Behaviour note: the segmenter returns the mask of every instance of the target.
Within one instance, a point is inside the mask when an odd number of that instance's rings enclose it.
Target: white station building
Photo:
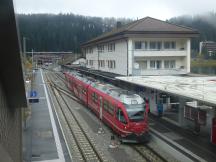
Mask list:
[[[83,44],[82,49],[86,56],[86,62],[87,68],[118,74],[123,75],[116,77],[121,87],[135,92],[139,94],[149,103],[150,111],[153,114],[157,115],[170,122],[184,128],[193,130],[194,126],[201,125],[201,134],[208,134],[213,144],[216,144],[216,94],[215,96],[216,77],[197,77],[188,75],[180,76],[180,74],[186,74],[190,73],[191,42],[191,38],[198,37],[199,35],[198,31],[187,27],[171,24],[167,22],[155,19],[150,17],[147,17],[133,22],[124,26],[117,27],[110,32],[104,34]]]
[[[182,74],[186,74],[190,72],[191,38],[196,37],[199,35],[198,31],[187,27],[176,25],[149,17],[145,17],[145,18],[138,20],[123,26],[119,25],[110,32],[106,33],[87,42],[82,45],[82,49],[86,56],[86,63],[88,68],[114,73],[127,76],[146,75],[163,75]]]

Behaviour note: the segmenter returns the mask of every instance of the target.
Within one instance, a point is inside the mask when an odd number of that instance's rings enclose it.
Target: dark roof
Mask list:
[[[115,28],[110,32],[105,33],[100,36],[93,39],[87,42],[82,45],[83,46],[89,45],[89,44],[98,42],[105,39],[118,36],[126,37],[129,36],[125,34],[185,34],[190,37],[194,37],[199,35],[198,31],[194,29],[188,27],[172,24],[168,22],[163,21],[149,17],[145,17],[145,18],[132,22],[119,28]]]
[[[0,3],[1,8],[0,13],[0,18],[1,16],[0,22],[1,26],[0,35],[1,35],[0,40],[0,45],[1,43],[0,49],[1,53],[0,64],[0,81],[4,90],[8,104],[13,107],[24,107],[27,105],[25,92],[23,76],[21,60],[20,53],[20,48],[19,39],[17,31],[16,22],[13,4],[13,0],[1,0]]]

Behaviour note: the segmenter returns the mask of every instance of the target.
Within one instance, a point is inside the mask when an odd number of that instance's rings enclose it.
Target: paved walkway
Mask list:
[[[46,86],[44,83],[44,77],[42,74],[42,70],[35,71],[35,80],[33,88],[36,91],[39,98],[39,103],[34,103],[30,106],[32,106],[32,117],[28,120],[27,124],[27,128],[24,132],[25,147],[25,151],[24,160],[27,161],[38,161],[57,162],[61,162],[70,161],[70,160],[63,137],[58,124],[54,111],[52,111],[52,104],[51,104]]]
[[[210,136],[201,134],[202,135],[194,135],[191,130],[184,129],[175,125],[172,124],[162,119],[155,116],[151,115],[149,122],[151,129],[157,132],[163,136],[170,141],[174,142],[177,145],[179,145],[183,147],[183,151],[187,152],[189,155],[193,156],[193,155],[190,154],[190,152],[194,154],[194,157],[196,157],[197,156],[201,158],[198,158],[199,160],[196,158],[193,159],[193,161],[198,161],[202,161],[202,159],[209,162],[214,162],[216,158],[216,146],[212,145],[210,141]]]

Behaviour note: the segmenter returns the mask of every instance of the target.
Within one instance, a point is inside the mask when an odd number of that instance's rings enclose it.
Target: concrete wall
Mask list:
[[[0,83],[0,161],[5,162],[12,161],[17,162],[21,162],[22,160],[22,145],[21,134],[22,130],[21,123],[21,108],[9,107],[7,103],[4,91],[1,82]]]

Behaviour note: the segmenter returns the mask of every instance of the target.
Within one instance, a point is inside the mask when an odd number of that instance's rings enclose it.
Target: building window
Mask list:
[[[87,47],[89,48],[85,48],[85,54],[89,54],[93,53],[93,48],[91,47]]]
[[[96,48],[98,48],[98,52],[101,53],[105,52],[104,51],[104,45],[101,45]]]
[[[105,67],[105,60],[102,60],[102,67]]]
[[[116,64],[114,59],[113,62],[113,68],[116,68]]]
[[[105,61],[103,60],[99,60],[98,63],[99,67],[105,67]]]
[[[108,44],[108,52],[112,52],[115,51],[115,43],[112,43]]]
[[[164,63],[164,68],[167,68],[165,69],[170,68],[170,61],[169,60],[165,60]]]
[[[162,61],[161,60],[157,60],[156,63],[156,69],[161,69],[162,67]]]
[[[170,63],[170,68],[175,68],[176,67],[176,63],[175,60],[171,60]]]
[[[89,60],[89,63],[92,67],[93,65],[93,60]]]
[[[86,65],[88,65],[88,60],[86,60]]]
[[[176,49],[176,42],[172,41],[168,41],[164,42],[164,49]]]
[[[139,64],[139,69],[147,69],[147,61],[145,60],[146,61],[142,61],[138,62]]]
[[[164,63],[164,68],[168,69],[172,69],[176,67],[176,61],[174,60],[165,60]]]
[[[150,44],[150,49],[155,50],[160,50],[162,46],[161,44],[162,44],[159,40],[158,42],[156,41],[151,41]]]
[[[160,60],[150,60],[150,68],[153,69],[161,69],[162,67],[162,61]]]
[[[150,62],[150,68],[155,68],[155,62],[156,61],[152,60]]]
[[[136,41],[135,44],[135,49],[142,49],[141,42],[142,41]]]
[[[116,68],[116,65],[115,60],[108,60],[108,68],[112,68],[112,69]]]
[[[147,49],[147,47],[148,43],[145,41],[141,42],[143,41],[136,41],[135,44],[135,50],[143,49]]]

